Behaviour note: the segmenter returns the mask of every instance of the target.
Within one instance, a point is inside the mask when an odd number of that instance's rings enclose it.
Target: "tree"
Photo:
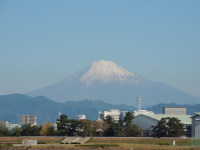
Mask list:
[[[25,124],[20,127],[22,128],[21,135],[24,136],[31,136],[32,135],[31,124]]]
[[[21,127],[17,127],[13,129],[12,130],[12,135],[15,136],[20,136],[22,131],[22,128]]]
[[[169,117],[165,118],[162,118],[154,128],[153,130],[155,134],[155,136],[160,137],[178,137],[184,134],[183,124],[178,119],[174,117],[171,118]]]
[[[24,136],[39,136],[40,134],[40,127],[36,125],[32,126],[30,125],[32,124],[26,124],[22,125],[21,129],[22,127],[21,135]]]
[[[105,117],[107,118],[104,120],[107,124],[109,126],[105,132],[104,131],[105,136],[114,136],[114,129],[116,125],[113,118],[109,115]]]
[[[124,120],[123,122],[120,118],[118,121],[119,122],[114,121],[112,117],[111,116],[107,116],[105,120],[106,124],[107,122],[108,127],[106,131],[104,133],[105,136],[119,136],[117,137],[126,136],[128,137],[133,136],[141,136],[141,130],[135,125],[133,125],[133,118],[134,118],[132,113],[131,112],[127,112],[124,118]]]
[[[98,120],[93,122],[94,128],[96,132],[95,131],[95,136],[103,136],[105,131],[109,128],[108,124],[104,121],[102,120]]]
[[[133,123],[133,117],[134,119],[132,112],[127,112],[125,115],[124,119],[125,127],[126,128],[132,127]]]
[[[68,116],[66,115],[60,115],[60,119],[57,119],[57,127],[58,135],[67,135],[68,134],[68,130],[66,128],[68,120]]]
[[[3,124],[0,124],[0,136],[9,136],[11,134],[7,127]]]
[[[107,118],[104,120],[111,128],[114,124],[115,123],[113,118],[109,115],[105,117]]]
[[[119,137],[125,136],[124,135],[124,124],[121,118],[117,121],[119,122],[115,122],[113,126],[114,126],[114,130],[113,128],[114,132],[114,136]]]
[[[51,122],[44,122],[42,126],[40,131],[40,135],[45,136],[53,136],[55,134],[54,129],[54,127],[53,127]]]
[[[31,132],[32,134],[30,135],[35,136],[39,136],[40,134],[41,127],[37,125],[33,125],[31,128]]]
[[[124,121],[124,136],[128,137],[132,137],[135,136],[133,137],[141,136],[141,130],[135,125],[133,123],[134,116],[133,116],[132,112],[128,112],[125,114]]]
[[[87,119],[82,119],[84,120],[78,120],[77,123],[76,132],[77,130],[77,135],[82,136],[94,136],[96,131],[95,132],[95,128],[93,122]]]
[[[68,116],[64,114],[60,116],[60,119],[57,119],[57,131],[58,135],[62,135],[62,136],[64,135],[73,136],[74,132],[75,134],[75,128],[76,130],[77,123],[76,123],[77,121],[73,119],[68,119]]]
[[[141,129],[140,129],[135,125],[133,124],[127,128],[124,129],[124,136],[129,137],[135,137],[142,136],[141,132],[142,134]]]
[[[68,135],[70,136],[74,136],[75,131],[77,126],[77,120],[71,119],[69,119],[67,123],[66,129],[67,127],[68,131]]]

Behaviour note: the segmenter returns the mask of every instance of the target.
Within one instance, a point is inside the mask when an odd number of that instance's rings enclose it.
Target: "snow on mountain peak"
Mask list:
[[[90,84],[94,81],[97,80],[103,81],[103,83],[106,83],[114,81],[116,82],[123,83],[125,82],[134,83],[136,84],[138,82],[137,77],[136,75],[121,67],[111,61],[99,60],[101,61],[96,61],[92,63],[88,70],[87,70],[85,74],[84,73],[80,80],[83,82],[84,82],[89,85]]]

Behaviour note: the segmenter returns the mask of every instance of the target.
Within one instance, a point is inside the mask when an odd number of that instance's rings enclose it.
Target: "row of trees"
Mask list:
[[[125,117],[123,121],[120,119],[120,120],[116,122],[111,116],[107,116],[105,120],[93,121],[85,119],[83,120],[79,120],[69,119],[67,115],[61,115],[59,120],[58,118],[57,121],[57,131],[50,122],[46,122],[42,124],[44,125],[39,126],[35,126],[37,125],[31,126],[30,124],[26,124],[19,128],[15,128],[10,131],[5,126],[1,125],[0,128],[0,136],[141,136],[141,130],[136,126],[132,124],[133,118],[133,116],[131,112],[127,112]]]
[[[107,122],[108,128],[105,130],[104,135],[107,136],[112,136],[123,137],[140,136],[142,135],[142,130],[137,127],[137,126],[132,123],[133,121],[133,116],[131,112],[127,112],[125,116],[123,122],[121,119],[117,122],[114,121],[111,116],[107,116],[105,120],[106,124]]]
[[[56,135],[56,130],[55,132],[54,128],[50,122],[44,122],[42,126],[38,126],[36,125],[32,126],[31,124],[25,124],[20,127],[15,128],[11,130],[7,130],[9,129],[5,127],[7,126],[1,124],[0,127],[0,136],[51,136]]]
[[[1,125],[0,128],[0,136],[108,136],[123,137],[142,136],[143,131],[133,124],[133,116],[131,112],[129,112],[125,114],[124,120],[115,121],[111,116],[107,116],[105,120],[103,121],[93,121],[85,119],[84,120],[80,120],[68,119],[68,115],[61,115],[59,120],[58,118],[57,121],[57,131],[50,122],[46,122],[41,126],[31,126],[30,124],[26,124],[19,128],[15,128],[10,131],[5,126]],[[184,134],[183,126],[177,118],[162,118],[155,127],[153,131],[154,131],[156,137],[176,137],[180,136]]]
[[[127,112],[123,121],[120,118],[120,120],[116,122],[111,116],[107,116],[105,120],[103,121],[97,121],[85,120],[79,120],[67,119],[69,118],[65,115],[61,115],[59,120],[57,120],[57,133],[58,135],[62,135],[75,136],[75,135],[80,136],[140,136],[141,134],[141,130],[136,126],[132,124],[133,118],[133,116],[131,112]]]

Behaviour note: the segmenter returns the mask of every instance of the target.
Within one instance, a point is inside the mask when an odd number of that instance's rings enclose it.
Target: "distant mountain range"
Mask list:
[[[4,95],[0,96],[0,121],[8,121],[18,123],[20,122],[20,116],[23,115],[36,115],[37,117],[38,123],[43,123],[41,122],[48,121],[55,122],[58,118],[59,108],[62,114],[66,114],[71,118],[76,118],[76,115],[85,114],[87,118],[93,120],[97,120],[98,116],[98,111],[102,111],[106,110],[115,109],[133,111],[135,107],[124,105],[114,105],[99,101],[86,100],[74,102],[75,101],[70,101],[63,103],[59,103],[42,96],[32,97],[20,94],[13,94],[9,95]]]
[[[33,96],[44,96],[54,100],[58,102],[65,102],[70,100],[75,101],[79,101],[85,99],[97,100],[101,100],[107,103],[116,104],[121,104],[134,105],[138,95],[142,95],[142,101],[143,105],[149,105],[161,103],[176,103],[180,104],[195,103],[200,103],[200,98],[193,96],[174,88],[162,83],[158,83],[147,80],[121,67],[110,61],[101,60],[92,63],[92,64],[81,71],[55,84],[33,91],[26,93],[26,95]]]
[[[25,95],[19,94],[13,94],[9,95],[4,95],[0,96],[0,121],[8,121],[12,123],[19,123],[20,121],[20,115],[36,115],[38,123],[40,124],[45,121],[49,121],[54,122],[58,119],[58,113],[60,108],[61,113],[69,116],[69,118],[76,118],[76,115],[85,114],[88,119],[92,120],[96,120],[98,117],[98,111],[103,111],[113,109],[118,109],[124,111],[132,111],[136,110],[136,108],[132,106],[124,105],[114,105],[100,101],[88,100],[79,101],[75,102],[76,101],[70,101],[63,103],[59,103],[42,96],[34,97],[30,97]],[[151,110],[156,113],[162,113],[162,107],[166,106],[175,107],[186,107],[187,109],[187,114],[193,115],[193,112],[199,112],[200,108],[200,104],[194,105],[179,105],[174,103],[170,104],[160,104],[146,108],[144,109]]]

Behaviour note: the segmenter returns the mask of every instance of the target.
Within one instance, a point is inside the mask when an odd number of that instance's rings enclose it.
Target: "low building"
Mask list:
[[[191,134],[191,116],[189,115],[168,115],[160,114],[148,115],[143,114],[136,116],[133,120],[133,124],[137,125],[140,129],[145,130],[148,136],[152,136],[153,135],[152,131],[154,128],[162,118],[170,117],[174,117],[179,119],[184,126],[184,131],[185,131],[187,136],[190,136]]]
[[[136,110],[138,111],[134,111],[134,117],[135,117],[142,114],[145,115],[154,115],[154,112],[153,111],[141,110]]]
[[[0,121],[0,126],[4,126],[8,128],[8,130],[11,130],[15,128],[22,127],[18,124],[13,124],[7,121]]]
[[[192,119],[192,137],[199,138],[200,138],[200,112],[196,113],[198,112],[194,113],[195,115],[191,117]]]
[[[102,120],[106,119],[107,116],[111,116],[113,119],[117,121],[118,119],[119,121],[120,114],[121,112],[120,111],[116,109],[113,109],[109,111],[102,111],[104,112],[99,111],[98,116],[98,120]]]
[[[27,115],[23,115],[20,117],[20,121],[21,125],[26,124],[36,125],[37,123],[37,117],[35,116]]]
[[[186,115],[186,108],[184,107],[163,107],[163,114],[167,114],[178,115]]]
[[[106,119],[107,116],[111,116],[115,121],[118,121],[120,119],[124,120],[124,118],[126,114],[128,111],[120,111],[116,109],[112,109],[109,111],[102,111],[104,112],[99,111],[98,116],[98,120],[102,120]]]
[[[17,124],[13,124],[8,122],[7,120],[6,122],[6,126],[9,130],[13,130],[12,129],[21,127],[21,125]]]
[[[76,116],[77,120],[81,120],[86,119],[86,116],[84,115],[78,115]]]

